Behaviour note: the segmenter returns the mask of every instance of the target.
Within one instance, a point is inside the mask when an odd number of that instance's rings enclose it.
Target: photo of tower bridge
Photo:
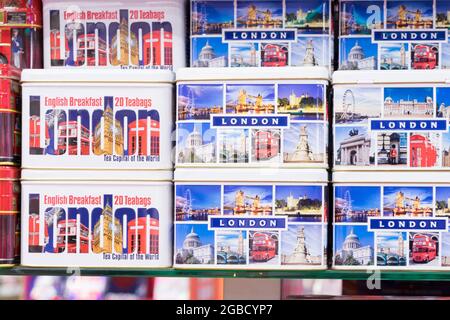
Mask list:
[[[283,8],[282,1],[271,1],[237,0],[237,28],[279,28],[283,26]]]
[[[433,214],[433,191],[432,187],[384,187],[384,216],[402,216],[425,217],[431,217]]]

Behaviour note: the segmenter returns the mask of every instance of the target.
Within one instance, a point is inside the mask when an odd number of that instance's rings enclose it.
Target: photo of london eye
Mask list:
[[[283,0],[273,1],[266,1],[244,0],[237,0],[237,28],[281,28],[283,25]]]
[[[380,118],[381,116],[382,95],[381,88],[368,88],[360,87],[356,88],[346,87],[335,87],[334,94],[335,122],[338,124],[367,123],[370,118]]]
[[[210,215],[221,215],[221,187],[217,185],[176,185],[176,221],[207,221]]]
[[[341,22],[340,31],[341,35],[370,35],[373,29],[382,29],[384,26],[384,1],[341,1]]]
[[[362,186],[335,186],[335,222],[367,222],[368,217],[380,216],[380,205],[381,191],[380,187]]]
[[[433,27],[433,0],[423,1],[410,1],[406,3],[402,1],[395,1],[387,0],[387,20],[386,24],[388,29],[428,29]]]
[[[192,32],[194,35],[211,34],[221,34],[223,29],[229,29],[234,27],[234,10],[233,1],[200,1],[192,2]]]

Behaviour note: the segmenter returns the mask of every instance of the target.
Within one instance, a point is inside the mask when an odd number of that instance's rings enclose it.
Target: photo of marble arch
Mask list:
[[[375,161],[375,154],[373,147],[372,139],[366,127],[349,127],[336,127],[335,132],[336,159],[335,160],[336,165],[351,166],[366,166],[373,165]]]

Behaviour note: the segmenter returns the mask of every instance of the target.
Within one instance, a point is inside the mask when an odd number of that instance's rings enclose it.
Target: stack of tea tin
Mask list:
[[[0,8],[0,266],[7,266],[18,262],[19,254],[19,233],[20,223],[19,218],[20,196],[20,157],[21,149],[20,145],[21,135],[20,121],[21,107],[20,75],[23,68],[38,68],[42,67],[41,32],[42,28],[41,7],[39,1],[18,1],[0,1]]]
[[[326,269],[327,230],[328,128],[327,98],[332,52],[331,2],[327,1],[202,1],[192,0],[191,5],[191,68],[177,71],[177,135],[175,182],[175,215],[174,264],[175,268],[206,269]]]
[[[26,266],[128,268],[159,268],[172,266],[172,182],[173,176],[172,149],[174,73],[170,70],[185,66],[185,10],[183,1],[66,1],[44,0],[45,70],[27,70],[23,75],[23,119],[22,232],[22,264]]]
[[[418,70],[423,69],[448,69],[448,35],[450,2],[446,1],[340,1],[340,70],[333,74],[334,96],[334,210],[334,240],[333,267],[341,269],[405,269],[412,270],[425,269],[440,270],[450,267],[450,234],[448,230],[448,219],[450,215],[450,135],[448,123],[450,119],[450,72],[446,70]]]

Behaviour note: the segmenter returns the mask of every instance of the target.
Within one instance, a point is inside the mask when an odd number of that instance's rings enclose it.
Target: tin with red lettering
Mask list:
[[[0,168],[0,266],[9,265],[14,264],[18,259],[19,250],[18,249],[18,243],[16,234],[18,222],[18,217],[20,202],[20,168],[4,166]]]
[[[42,8],[41,1],[35,0],[31,0],[11,1],[5,0],[0,2],[0,64],[2,64],[2,71],[16,76],[22,69],[29,68],[42,68]]]

